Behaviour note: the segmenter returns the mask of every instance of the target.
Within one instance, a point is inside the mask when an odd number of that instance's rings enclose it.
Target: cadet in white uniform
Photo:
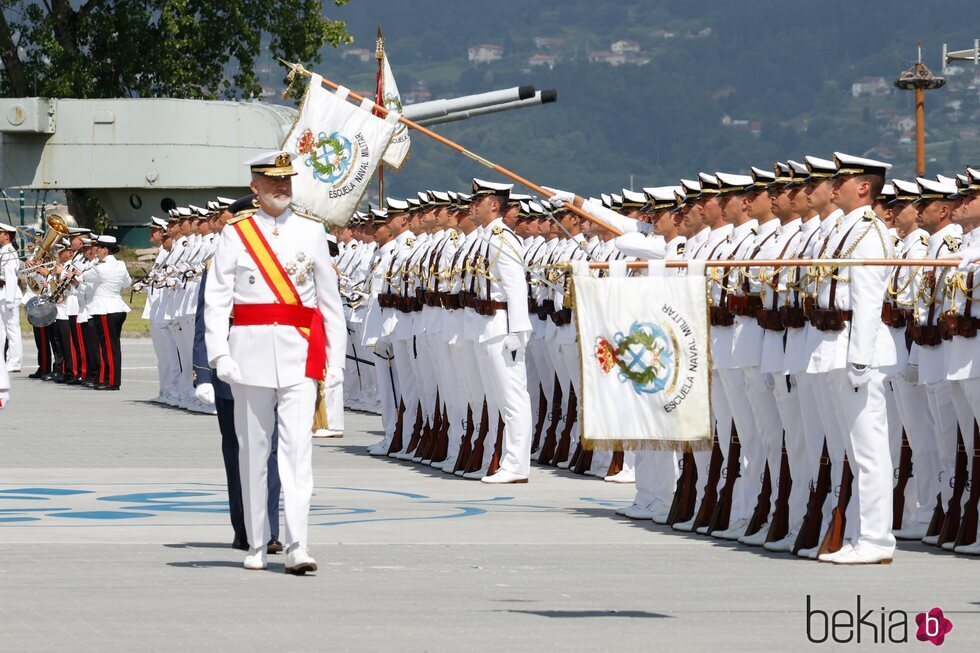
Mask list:
[[[22,342],[19,311],[22,294],[18,283],[17,272],[20,266],[17,251],[13,245],[17,230],[11,225],[0,223],[0,354],[7,348],[6,361],[0,355],[0,365],[7,371],[20,371],[22,362]]]

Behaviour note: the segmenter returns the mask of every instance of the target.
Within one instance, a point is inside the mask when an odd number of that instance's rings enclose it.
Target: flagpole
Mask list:
[[[383,37],[380,24],[378,24],[375,56],[378,63],[376,86],[376,106],[384,103],[384,56]],[[385,204],[384,199],[384,163],[382,160],[378,167],[378,188],[379,198],[378,202],[379,206],[383,208]],[[376,108],[375,113],[381,117]]]
[[[399,116],[399,121],[408,127],[425,135],[490,169],[506,177],[544,197],[550,197],[550,192],[517,174],[470,151],[458,144],[426,128],[403,116]],[[616,236],[623,235],[623,231],[599,219],[580,208],[568,203],[563,208],[573,212],[607,230]],[[291,69],[290,77],[298,74],[308,76],[313,76],[311,72],[305,69],[301,64],[287,62],[281,59],[279,60]],[[321,84],[336,91],[341,86],[323,77]],[[374,102],[374,111],[385,117],[389,112],[387,108]],[[358,102],[364,102],[364,97],[353,91],[349,91],[349,97]]]

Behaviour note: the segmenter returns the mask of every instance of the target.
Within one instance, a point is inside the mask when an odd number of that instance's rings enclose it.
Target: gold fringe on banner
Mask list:
[[[637,440],[633,439],[613,440],[592,440],[582,437],[581,442],[582,448],[588,451],[670,451],[682,453],[692,453],[711,450],[713,446],[713,438],[694,440]]]
[[[328,426],[327,414],[325,396],[325,385],[323,381],[317,381],[317,392],[312,430],[313,434],[319,430],[326,430]]]

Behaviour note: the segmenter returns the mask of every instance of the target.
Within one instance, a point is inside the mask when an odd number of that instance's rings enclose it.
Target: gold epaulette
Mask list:
[[[247,218],[251,218],[259,210],[256,208],[249,208],[236,212],[232,218],[228,220],[226,224],[230,225],[238,222]]]
[[[677,254],[681,255],[685,253],[686,243],[679,243],[677,247]]]
[[[495,235],[500,235],[503,231],[503,227],[499,225],[493,227],[491,231]]]
[[[928,244],[929,238],[927,234],[923,234],[920,236],[920,240],[923,246],[928,247]]]
[[[953,235],[946,235],[943,240],[944,244],[946,245],[950,252],[954,253],[959,251],[961,243],[961,238]]]
[[[873,210],[869,208],[870,209],[866,209],[862,217],[866,220],[870,221],[877,218],[877,214]]]
[[[458,233],[455,231],[451,231],[449,237],[450,239],[454,241],[458,239]]]

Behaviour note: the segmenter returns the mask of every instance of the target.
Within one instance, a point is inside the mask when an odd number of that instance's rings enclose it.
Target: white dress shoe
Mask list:
[[[664,518],[669,509],[661,500],[657,499],[652,502],[644,506],[639,506],[635,504],[624,511],[624,516],[632,519],[643,520],[652,520]]]
[[[492,484],[522,484],[528,482],[528,477],[526,476],[516,474],[504,469],[499,469],[495,474],[481,478],[481,483]]]
[[[706,535],[708,534],[709,526],[702,526],[697,528],[697,533],[702,535]]]
[[[738,538],[738,541],[742,544],[749,546],[761,546],[765,543],[768,536],[769,526],[767,523],[755,533],[751,535],[744,535]]]
[[[568,460],[561,462],[557,464],[557,467],[561,469],[569,469],[571,464],[571,458],[568,459]]]
[[[817,558],[819,562],[825,562],[830,563],[834,562],[842,556],[849,554],[854,547],[853,543],[849,541],[842,542],[842,548],[835,552],[826,553],[822,554],[818,554]]]
[[[162,402],[169,406],[174,407],[179,407],[179,399],[172,395],[165,395]]]
[[[711,533],[712,537],[720,539],[733,541],[744,535],[749,519],[743,518],[734,521],[730,524],[728,529]]]
[[[893,530],[893,535],[896,539],[903,540],[917,540],[921,541],[927,534],[929,524],[924,522],[917,522],[913,521],[903,525],[902,529]]]
[[[949,551],[953,551],[955,546],[955,541],[951,541],[946,542],[941,545],[941,549]]]
[[[628,484],[635,483],[635,474],[633,470],[623,470],[618,473],[604,478],[605,482]]]
[[[466,479],[480,480],[488,475],[489,465],[487,465],[473,472],[466,473],[460,474]]]
[[[165,404],[166,402],[166,398],[164,394],[161,394],[149,400],[152,403]]]
[[[615,514],[622,516],[626,516],[627,511],[633,508],[640,508],[635,502],[629,506],[623,507],[616,510]]]
[[[816,547],[801,549],[798,551],[797,556],[801,558],[815,560],[819,552],[819,546]]]
[[[894,550],[890,548],[882,547],[870,544],[866,542],[859,542],[846,551],[842,549],[831,562],[840,565],[858,565],[881,564],[889,564],[892,562]]]
[[[684,522],[680,522],[676,523],[671,527],[675,530],[682,532],[691,532],[694,528],[695,518],[692,518]],[[698,511],[696,509],[694,515],[696,515]]]
[[[387,448],[384,442],[382,442],[371,446],[367,448],[367,453],[372,456],[385,456],[387,453]]]
[[[937,546],[938,544],[939,535],[933,535],[929,536],[925,536],[921,539],[922,543],[933,546]]]
[[[768,551],[775,552],[791,552],[794,546],[799,533],[797,530],[791,530],[787,536],[777,541],[763,543],[763,548]]]
[[[308,572],[313,572],[317,571],[317,565],[314,559],[308,553],[305,548],[298,546],[294,546],[287,554],[285,566],[285,573],[296,575],[303,575]]]
[[[980,555],[980,540],[979,540],[973,544],[967,545],[962,545],[954,548],[954,552],[956,553],[968,555]]]
[[[258,549],[254,549],[250,550],[244,561],[243,568],[250,570],[261,570],[266,568],[267,564],[267,550],[266,545]]]
[[[342,431],[331,429],[318,429],[313,433],[312,438],[342,438],[344,435]]]
[[[389,456],[395,459],[404,461],[407,460],[411,460],[413,456],[412,454],[402,451],[389,454]]]

